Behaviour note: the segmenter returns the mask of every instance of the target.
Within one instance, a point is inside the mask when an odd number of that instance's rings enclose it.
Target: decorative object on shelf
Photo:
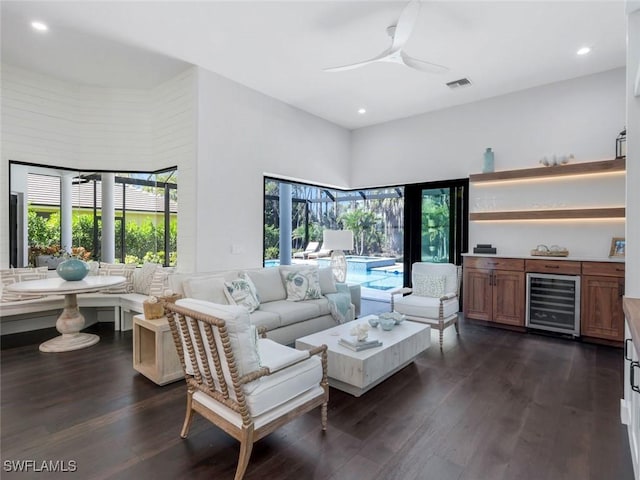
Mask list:
[[[616,159],[622,158],[626,158],[626,128],[620,132],[616,139]]]
[[[85,278],[85,277],[89,272],[89,267],[87,263],[77,258],[70,258],[60,263],[56,268],[57,274],[66,281],[79,281]]]
[[[611,243],[610,251],[609,256],[612,257],[625,257],[625,251],[626,243],[624,237],[613,237]]]
[[[483,173],[489,173],[494,172],[494,153],[492,150],[492,148],[488,147],[484,153]]]
[[[352,328],[349,335],[356,337],[358,342],[363,342],[368,338],[369,325],[364,323],[360,323]]]
[[[330,264],[336,280],[343,284],[346,280],[347,270],[347,264],[344,250],[353,250],[353,232],[349,230],[331,230],[325,229],[323,232],[323,249],[332,251]]]
[[[549,167],[565,165],[575,160],[575,156],[573,154],[565,155],[558,155],[554,154],[549,157],[545,156],[538,162],[544,166]]]
[[[534,256],[564,257],[566,257],[569,255],[569,251],[564,247],[556,245],[552,245],[550,248],[545,245],[541,244],[531,251],[531,255]]]
[[[493,244],[478,244],[473,248],[473,253],[482,254],[496,254],[497,252],[496,248],[491,245]]]

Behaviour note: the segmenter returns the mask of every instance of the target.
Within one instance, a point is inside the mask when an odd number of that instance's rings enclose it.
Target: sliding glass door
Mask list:
[[[410,185],[405,187],[405,284],[409,286],[411,265],[415,262],[451,263],[458,265],[462,263],[461,254],[467,251],[468,245],[468,178],[449,181]]]

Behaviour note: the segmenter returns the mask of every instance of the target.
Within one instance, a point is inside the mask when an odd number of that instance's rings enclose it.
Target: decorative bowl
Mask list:
[[[391,331],[394,326],[396,321],[392,318],[380,318],[380,324],[382,329],[386,331]]]
[[[379,320],[377,317],[373,317],[368,319],[368,324],[369,322],[370,326],[374,328],[378,326],[379,322]]]
[[[380,321],[381,319],[386,318],[394,320],[395,324],[397,325],[401,323],[405,320],[405,316],[402,314],[398,312],[386,312],[379,315]]]

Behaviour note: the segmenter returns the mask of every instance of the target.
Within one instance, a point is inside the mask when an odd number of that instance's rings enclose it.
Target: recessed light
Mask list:
[[[579,55],[585,55],[589,53],[590,53],[591,49],[590,47],[586,47],[586,46],[581,48],[576,52],[578,56]]]
[[[43,32],[48,30],[48,26],[44,23],[39,21],[32,21],[31,24],[32,28],[38,31],[39,31]]]
[[[364,108],[359,108],[358,110],[358,114],[362,115],[366,113],[366,109]]]

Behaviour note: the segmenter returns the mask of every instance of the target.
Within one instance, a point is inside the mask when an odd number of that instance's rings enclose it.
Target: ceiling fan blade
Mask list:
[[[377,56],[370,59],[352,64],[345,65],[336,67],[326,68],[323,70],[326,72],[337,72],[349,70],[354,69],[365,66],[369,64],[374,63],[380,61],[385,61],[390,55],[389,49],[387,50]]]
[[[416,59],[408,55],[401,51],[401,57],[404,64],[412,68],[422,71],[430,73],[445,73],[450,70],[448,67],[437,64]]]
[[[394,34],[393,35],[391,50],[398,50],[402,48],[408,40],[413,30],[420,11],[420,0],[411,0],[404,8],[396,25]]]

